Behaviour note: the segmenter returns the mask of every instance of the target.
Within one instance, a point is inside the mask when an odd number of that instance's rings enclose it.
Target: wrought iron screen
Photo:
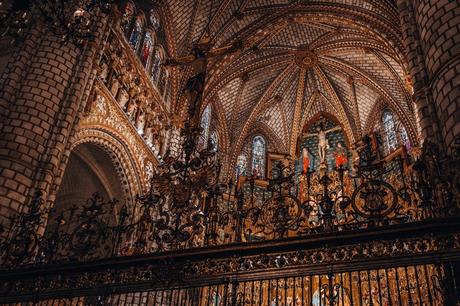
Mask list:
[[[62,305],[148,305],[175,306],[179,305],[202,306],[242,305],[247,306],[301,306],[305,305],[314,306],[341,306],[396,305],[400,306],[407,305],[446,305],[446,296],[443,286],[443,281],[446,272],[443,267],[431,264],[423,264],[388,268],[364,270],[339,273],[315,274],[287,277],[262,278],[243,281],[229,280],[225,282],[199,286],[172,288],[157,290],[147,290],[91,296],[82,296],[35,301],[33,305],[53,306]],[[7,305],[29,305],[33,303],[16,303]]]

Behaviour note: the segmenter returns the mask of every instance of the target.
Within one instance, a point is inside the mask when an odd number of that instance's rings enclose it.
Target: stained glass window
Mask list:
[[[212,146],[213,149],[212,149],[215,153],[218,149],[218,139],[216,131],[213,131],[210,135],[210,139]]]
[[[164,69],[160,69],[160,76],[159,80],[157,84],[157,87],[160,93],[163,94],[166,89],[166,85],[168,77],[168,72]]]
[[[145,34],[144,41],[141,53],[141,61],[144,66],[145,67],[149,67],[152,55],[153,47],[153,43],[152,36],[150,32],[146,32]]]
[[[400,136],[402,144],[406,147],[407,150],[410,150],[411,148],[410,140],[409,139],[406,129],[403,127],[401,127]]]
[[[237,179],[239,176],[246,175],[247,163],[247,156],[243,154],[242,154],[238,156],[236,165],[235,170]]]
[[[124,33],[127,33],[131,25],[135,11],[135,7],[133,3],[129,2],[128,2],[125,7],[124,12],[122,17],[121,26],[123,30]]]
[[[386,144],[389,152],[393,150],[397,147],[398,142],[396,133],[394,117],[391,111],[387,109],[384,109],[382,117],[382,121],[386,139]]]
[[[138,50],[139,42],[140,44],[140,39],[142,32],[142,19],[139,15],[136,19],[133,30],[132,31],[129,40],[129,42],[131,46],[134,50]]]
[[[155,53],[153,60],[152,69],[151,78],[154,83],[157,83],[159,76],[161,60],[159,52],[159,50],[156,50]]]
[[[200,140],[200,147],[202,148],[206,148],[209,135],[209,130],[211,118],[211,106],[209,103],[203,112],[201,119],[201,123],[200,126],[202,129]]]
[[[264,174],[266,146],[265,141],[261,136],[256,136],[253,141],[252,154],[252,171],[255,176],[261,178],[263,178]]]
[[[150,21],[152,25],[155,30],[155,31],[159,30],[160,26],[160,18],[159,13],[155,10],[151,10],[150,13]]]

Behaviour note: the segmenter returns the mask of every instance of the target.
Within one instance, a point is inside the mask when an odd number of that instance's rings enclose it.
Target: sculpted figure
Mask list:
[[[107,78],[108,72],[108,66],[106,62],[104,61],[103,61],[101,66],[100,69],[99,78],[105,83]]]
[[[124,89],[121,89],[118,100],[119,104],[122,109],[125,109],[126,105],[129,100],[129,96],[128,92]]]
[[[145,121],[145,116],[144,112],[140,111],[140,113],[138,117],[137,116],[136,126],[138,133],[142,135],[144,133]]]
[[[320,160],[320,164],[324,164],[326,163],[326,159],[327,151],[329,147],[329,144],[327,138],[327,134],[336,131],[341,130],[341,127],[339,126],[326,130],[325,129],[323,120],[321,120],[319,125],[317,128],[317,133],[313,133],[303,134],[303,138],[307,137],[316,136],[318,137],[318,155]]]
[[[115,74],[114,77],[112,79],[112,83],[110,89],[110,91],[113,97],[116,97],[117,94],[119,89],[120,84]]]
[[[137,108],[136,102],[131,99],[130,103],[128,104],[127,113],[128,117],[132,123],[133,122],[134,122],[136,112],[136,108]]]
[[[171,66],[186,65],[192,67],[193,71],[193,76],[188,81],[184,89],[189,102],[189,114],[191,119],[191,126],[198,126],[199,122],[199,111],[201,107],[201,99],[205,82],[207,65],[210,59],[216,59],[233,52],[241,48],[241,43],[235,43],[231,45],[211,50],[209,38],[205,36],[194,46],[190,55],[178,58],[166,60],[165,66]]]

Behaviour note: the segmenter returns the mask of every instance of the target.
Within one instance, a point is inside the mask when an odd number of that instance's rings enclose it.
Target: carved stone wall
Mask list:
[[[24,43],[21,51],[12,58],[0,82],[0,97],[2,108],[2,117],[0,143],[0,212],[1,222],[13,213],[21,210],[28,204],[35,189],[40,188],[47,203],[52,201],[64,168],[70,145],[69,141],[84,107],[95,76],[94,67],[98,65],[101,45],[106,35],[107,19],[101,18],[95,29],[95,40],[81,49],[72,44],[62,44],[60,37],[46,31],[45,25],[36,25]]]
[[[400,0],[398,2],[401,18],[407,57],[415,92],[414,98],[418,106],[418,112],[424,136],[435,141],[443,140],[447,148],[451,146],[454,140],[460,133],[460,104],[458,87],[460,83],[460,59],[459,55],[460,33],[459,29],[460,21],[458,12],[460,8],[460,0],[426,0],[414,1]]]
[[[148,146],[128,119],[127,116],[102,83],[98,81],[95,86],[93,99],[91,103],[91,107],[87,110],[78,127],[74,141],[74,146],[86,142],[92,142],[100,144],[106,147],[116,155],[120,163],[118,166],[118,171],[123,173],[125,179],[122,183],[126,193],[129,195],[128,200],[132,201],[136,194],[140,194],[147,186],[150,176],[153,175],[153,169],[158,164],[158,160],[152,149]]]
[[[437,110],[441,124],[441,133],[447,147],[451,147],[454,139],[460,135],[460,94],[459,90],[460,82],[460,0],[422,0],[417,3],[415,9],[416,19],[421,31],[420,36],[422,49],[426,60],[426,66],[434,101],[436,101]]]
[[[5,220],[28,205],[35,189],[41,189],[47,206],[54,203],[71,151],[79,144],[90,142],[103,146],[118,159],[117,170],[123,178],[122,183],[129,202],[144,190],[162,153],[167,149],[169,117],[161,96],[144,69],[138,56],[130,47],[119,27],[119,14],[116,9],[109,17],[100,18],[94,33],[94,39],[80,47],[67,43],[62,43],[60,38],[47,31],[46,25],[36,25],[22,43],[14,47],[20,50],[10,60],[0,80],[1,87],[0,100],[1,117],[0,124],[1,135],[0,139],[0,222],[8,227]]]

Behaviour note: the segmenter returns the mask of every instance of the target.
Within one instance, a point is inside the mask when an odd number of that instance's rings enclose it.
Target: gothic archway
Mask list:
[[[89,198],[96,192],[106,199],[111,199],[115,198],[122,202],[127,201],[127,195],[123,188],[120,175],[117,171],[115,163],[114,156],[110,156],[107,149],[92,143],[83,143],[74,148],[70,154],[69,159],[60,188],[57,194],[55,205],[56,208],[65,207],[83,202]]]
[[[113,230],[121,219],[123,208],[129,209],[130,197],[129,193],[123,186],[124,178],[118,168],[119,162],[115,154],[107,147],[95,142],[85,142],[74,147],[70,154],[60,187],[57,193],[55,204],[48,217],[48,223],[44,234],[53,242],[45,248],[45,252],[51,261],[58,261],[70,257],[82,260],[101,258],[113,255],[117,250],[117,232]],[[52,239],[59,236],[59,239]]]

